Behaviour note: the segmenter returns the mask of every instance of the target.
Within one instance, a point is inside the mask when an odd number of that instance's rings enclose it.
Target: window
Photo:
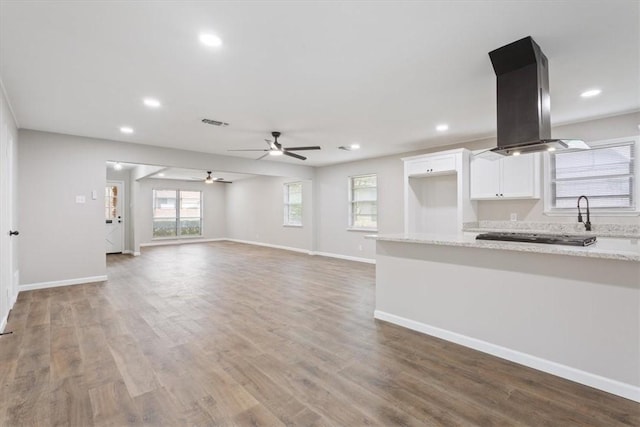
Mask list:
[[[547,213],[554,214],[575,214],[578,196],[585,195],[589,198],[589,204],[593,213],[626,213],[633,214],[638,212],[638,187],[636,182],[638,174],[636,158],[637,148],[637,138],[627,138],[590,144],[590,150],[553,153],[549,155],[548,164],[546,208]]]
[[[284,184],[284,226],[302,226],[302,185],[301,181],[296,183],[288,183]]]
[[[349,178],[349,206],[350,210],[349,221],[349,227],[352,229],[377,230],[377,177],[374,173],[369,175],[354,176]]]
[[[118,186],[107,185],[105,188],[105,220],[113,220],[116,218],[118,209],[118,200],[119,196],[118,191]]]
[[[153,190],[153,238],[174,238],[202,236],[202,195],[200,191],[175,190]]]

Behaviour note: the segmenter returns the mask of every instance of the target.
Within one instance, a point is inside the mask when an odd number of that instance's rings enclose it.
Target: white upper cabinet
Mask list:
[[[540,152],[526,155],[505,157],[497,160],[491,160],[478,157],[472,158],[470,169],[470,192],[472,200],[524,199],[535,199],[540,198]]]
[[[449,234],[461,232],[464,222],[477,221],[475,210],[475,202],[471,201],[469,191],[469,163],[470,151],[466,149],[454,149],[441,152],[403,158],[404,164],[404,211],[405,217],[404,228],[406,233],[428,233]]]
[[[444,155],[420,156],[417,158],[412,158],[405,160],[406,172],[409,177],[425,177],[430,175],[434,175],[450,173],[455,173],[457,168],[456,163],[456,154],[448,154]]]

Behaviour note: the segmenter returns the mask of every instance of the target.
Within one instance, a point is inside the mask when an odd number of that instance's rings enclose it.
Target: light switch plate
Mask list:
[[[92,190],[91,195],[92,199],[95,200],[97,199],[97,192],[96,190]]]
[[[77,195],[75,199],[76,203],[79,204],[84,204],[86,200],[84,195]]]
[[[517,213],[511,213],[510,216],[510,220],[513,221],[517,221]]]

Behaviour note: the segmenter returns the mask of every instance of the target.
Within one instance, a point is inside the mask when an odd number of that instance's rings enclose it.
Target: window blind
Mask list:
[[[551,154],[551,175],[552,207],[560,209],[567,208],[575,208],[578,196],[585,195],[589,198],[590,208],[626,208],[633,209],[636,203],[634,197],[636,149],[634,143],[632,141],[619,144],[597,147],[589,150]]]

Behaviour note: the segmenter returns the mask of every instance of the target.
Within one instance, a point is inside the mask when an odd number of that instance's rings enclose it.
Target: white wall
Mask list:
[[[105,158],[94,152],[89,144],[83,144],[72,137],[20,131],[19,179],[21,234],[19,261],[22,267],[21,285],[102,276],[106,275],[105,248],[104,205],[103,189],[106,183]],[[83,205],[75,202],[76,196],[84,196],[86,201]],[[101,196],[92,201],[91,193],[94,189]]]
[[[568,125],[553,128],[552,137],[582,139],[587,142],[639,135],[640,113],[630,113],[617,116]],[[542,188],[543,192],[539,200],[512,200],[478,201],[478,220],[509,220],[511,213],[517,213],[518,220],[529,221],[554,222],[576,222],[576,217],[552,217],[544,215],[544,184]],[[639,216],[625,217],[611,217],[592,215],[592,223],[610,223],[637,224],[640,220]],[[543,173],[540,179],[544,179]],[[495,140],[491,142],[495,144]]]
[[[18,191],[20,195],[19,217],[21,221],[21,242],[19,250],[19,264],[24,267],[20,280],[21,285],[36,285],[43,282],[79,281],[85,278],[101,277],[106,274],[104,243],[104,223],[103,198],[91,200],[91,190],[103,191],[106,181],[105,161],[112,160],[133,163],[150,164],[206,170],[231,171],[267,175],[276,175],[283,173],[308,179],[313,177],[313,167],[275,162],[265,162],[136,144],[27,130],[19,130],[20,154],[18,161]],[[85,195],[86,204],[75,204],[75,195]],[[144,227],[134,225],[134,235]],[[137,190],[132,186],[131,193]]]
[[[375,172],[378,176],[378,233],[392,233],[403,232],[403,165],[401,158],[413,155],[459,148],[466,148],[473,150],[496,147],[495,137],[452,145],[442,146],[420,151],[317,168],[316,175],[317,246],[316,251],[371,259],[375,259],[375,242],[362,238],[367,232],[347,231],[348,211],[348,191],[347,180],[349,176]],[[553,137],[578,138],[587,142],[636,135],[640,121],[640,113],[635,112],[612,117],[556,127],[552,131]],[[536,200],[490,201],[479,201],[477,207],[478,220],[508,220],[510,213],[518,213],[518,220],[550,222],[576,222],[575,217],[551,217],[543,214],[543,198]],[[629,217],[605,217],[592,215],[592,223],[624,223],[637,224],[640,220],[639,216]]]
[[[399,155],[318,168],[316,172],[316,209],[317,239],[316,252],[336,254],[360,258],[375,259],[375,241],[363,237],[376,232],[353,231],[348,229],[348,194],[349,188],[348,181],[350,176],[375,173],[377,177],[378,187],[378,233],[394,233],[403,231],[403,164]]]
[[[227,186],[226,210],[227,224],[227,237],[232,239],[277,245],[309,251],[313,251],[313,190],[311,181],[297,178],[271,177],[256,177],[237,181]],[[284,191],[283,184],[293,182],[303,182],[303,212],[302,227],[283,226],[284,218]]]
[[[225,187],[229,184],[222,184],[218,183],[208,184],[197,182],[157,179],[141,179],[139,183],[139,192],[136,196],[135,206],[136,216],[135,224],[139,229],[139,240],[141,244],[155,243],[152,236],[153,226],[153,211],[152,207],[153,201],[153,189],[195,190],[203,192],[203,215],[202,234],[201,239],[225,238],[226,232]],[[161,239],[165,243],[176,240],[173,239]],[[183,239],[179,241],[188,241],[188,239]]]
[[[19,255],[20,266],[28,266],[22,273],[21,284],[77,279],[105,274],[104,238],[103,221],[102,200],[90,201],[91,189],[102,190],[106,181],[105,164],[107,160],[190,168],[248,173],[271,176],[292,176],[307,180],[315,179],[309,188],[305,212],[311,218],[301,230],[282,227],[282,180],[264,178],[231,184],[226,199],[227,237],[354,257],[375,259],[375,242],[363,239],[366,232],[348,231],[348,176],[375,172],[378,176],[379,233],[401,232],[403,228],[402,171],[401,157],[461,147],[474,149],[495,147],[495,138],[431,148],[427,150],[318,168],[275,162],[264,162],[135,144],[26,130],[20,130],[19,182],[21,231]],[[553,136],[580,138],[591,141],[638,134],[639,112],[553,128]],[[521,220],[571,222],[573,217],[545,217],[541,201],[484,201],[478,203],[478,219],[483,220],[507,219],[515,211]],[[144,240],[145,226],[132,223],[133,250]],[[607,218],[594,216],[593,222],[637,223],[638,217],[615,217]],[[75,203],[75,195],[86,195],[87,203],[80,205]],[[132,181],[130,194],[138,193],[137,185]],[[258,217],[269,214],[268,223]]]
[[[6,187],[0,183],[0,205],[3,212],[0,212],[0,224],[3,228],[0,232],[9,239],[6,243],[11,246],[11,253],[7,253],[0,248],[0,269],[8,269],[10,264],[10,271],[1,271],[0,276],[0,331],[4,330],[4,324],[17,295],[17,290],[15,281],[19,273],[18,252],[20,237],[8,238],[8,230],[19,230],[18,193],[18,133],[16,120],[5,96],[4,87],[0,80],[0,139],[0,146],[2,150],[6,149],[9,139],[13,141],[12,150],[8,159],[10,171],[5,176],[6,171],[0,171],[2,175],[0,182],[9,177],[9,181]],[[10,213],[11,224],[9,224],[9,218],[3,219],[6,213]],[[9,194],[5,193],[9,190]]]
[[[640,400],[640,281],[640,264],[636,262],[563,255],[425,244],[379,241],[377,251],[376,280],[376,317],[538,369],[633,399]]]

